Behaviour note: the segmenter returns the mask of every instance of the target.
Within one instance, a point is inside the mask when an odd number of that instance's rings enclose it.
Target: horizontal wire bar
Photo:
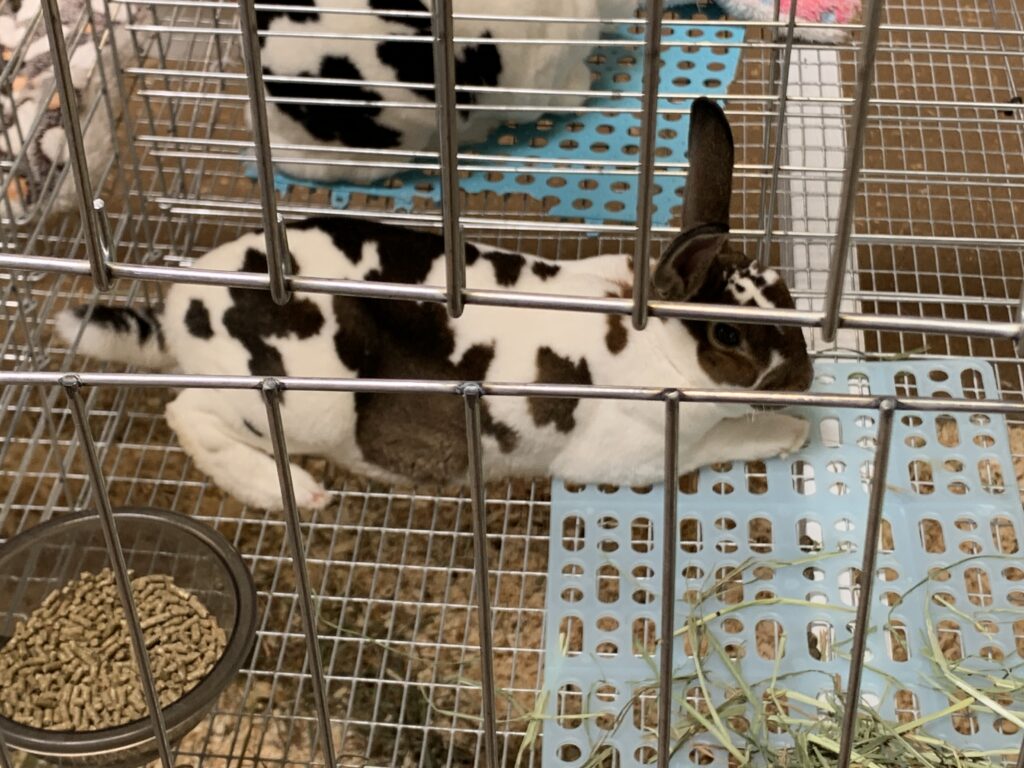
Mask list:
[[[970,336],[982,338],[1018,340],[1024,333],[1020,323],[904,317],[892,315],[840,313],[839,328],[859,330],[884,330]],[[721,305],[652,301],[649,305],[651,316],[695,320],[724,320],[740,323],[762,322],[795,327],[820,327],[824,319],[824,312],[790,309],[769,309]],[[632,314],[632,301],[624,298],[596,298],[497,290],[466,289],[465,303],[489,306],[516,307],[609,314]],[[287,276],[286,285],[291,291],[367,298],[423,301],[446,303],[446,291],[441,287],[295,276]],[[112,277],[146,279],[171,282],[251,288],[270,290],[270,280],[268,274],[110,263]],[[30,257],[0,254],[0,267],[89,275],[88,261],[53,257]]]
[[[562,23],[621,24],[642,25],[644,20],[631,17],[616,17],[520,15],[469,13],[455,13],[452,18],[459,20]],[[370,10],[311,6],[307,9],[291,4],[257,3],[257,10],[293,13],[315,12],[321,15],[350,15],[400,19],[429,18],[429,11]],[[886,23],[879,26],[884,31],[933,31],[945,34],[974,34],[1004,36],[1024,36],[1024,30],[998,28],[924,24],[900,24]],[[725,26],[758,27],[784,29],[787,25],[786,21],[773,20],[686,19],[676,20],[666,19],[663,23],[667,27],[708,26]],[[233,10],[238,7],[233,3],[214,0],[124,0],[124,5],[157,6],[169,6],[177,8],[199,8]],[[831,22],[804,22],[800,25],[813,28],[859,30],[860,24],[843,24]]]
[[[662,402],[678,394],[681,403],[721,403],[757,406],[804,406],[846,409],[878,409],[884,401],[891,400],[899,411],[974,413],[997,413],[1007,415],[1024,416],[1024,402],[980,399],[954,399],[900,396],[888,394],[873,395],[694,388],[690,389],[599,385],[571,385],[536,383],[492,383],[403,379],[353,379],[142,373],[0,371],[0,386],[59,386],[71,376],[80,387],[115,387],[261,390],[269,380],[285,391],[396,394],[434,394],[464,396],[466,386],[479,386],[483,397],[543,397],[561,399],[605,399]]]
[[[579,38],[532,38],[482,35],[478,36],[454,36],[453,43],[460,45],[494,45],[567,46],[593,48],[613,44],[618,48],[641,48],[644,41],[635,39]],[[375,42],[430,43],[432,38],[422,36],[398,34],[353,33],[268,30],[259,30],[259,37],[270,39],[301,39],[358,42]],[[200,36],[239,37],[240,29],[227,27],[184,26],[151,23],[134,23],[125,26],[128,30],[136,32]],[[728,39],[705,42],[680,39],[666,39],[664,47],[717,47],[763,49],[771,46],[758,42],[741,42]],[[850,27],[838,24],[800,22],[797,26],[801,29],[822,29],[840,31]],[[824,48],[853,50],[852,45],[834,44],[819,44]],[[774,27],[774,24],[753,22],[742,26],[755,26]]]
[[[641,114],[641,107],[617,106],[612,109],[608,106],[513,104],[474,104],[456,104],[457,111],[474,112],[541,112],[553,114]],[[310,97],[268,97],[266,103],[352,107],[360,107],[432,110],[436,108],[432,102],[403,102],[384,100],[314,98]],[[944,108],[967,110],[1018,110],[1024,112],[1024,106],[1006,101],[957,101],[934,99],[907,100],[872,98],[870,104],[874,106]],[[217,101],[247,103],[249,97],[244,94],[213,93],[167,89],[141,89],[137,95],[148,98],[164,98],[197,101]],[[831,105],[849,105],[853,100],[843,97],[827,97],[792,95],[788,100],[794,104]],[[662,96],[662,101],[674,99],[680,102],[694,100],[707,94],[697,91],[681,91]],[[763,102],[765,97],[754,95],[722,97],[725,101]],[[680,106],[659,106],[656,111],[659,115],[678,114],[685,110]],[[639,96],[623,96],[636,101],[640,101]],[[841,120],[840,115],[830,119]]]
[[[851,236],[851,242],[878,245],[936,246],[961,246],[997,249],[1024,249],[1024,238],[972,237],[878,234],[861,233]],[[230,212],[242,218],[257,218],[260,212],[258,204],[221,200],[205,200],[189,201],[172,198],[158,198],[158,203],[165,206],[172,212],[182,214],[225,216]],[[535,233],[547,232],[580,233],[581,225],[556,223],[545,220],[509,219],[490,219],[478,216],[468,216],[460,222],[466,230],[484,230],[521,231]],[[425,213],[396,213],[374,212],[372,217],[384,221],[413,223],[433,227],[440,226],[440,215]],[[366,211],[351,211],[310,206],[281,206],[282,211],[298,215],[313,215],[354,218],[365,217]],[[773,230],[773,237],[798,240],[802,242],[830,242],[835,238],[833,233],[790,230]],[[633,234],[637,231],[635,225],[589,224],[582,225],[587,232]],[[754,228],[735,228],[729,233],[735,238],[749,238],[763,236],[764,231]],[[672,226],[657,226],[652,228],[652,232],[667,235],[676,232]],[[0,268],[6,263],[0,256]]]
[[[600,173],[604,175],[636,176],[637,163],[625,159],[610,161],[597,156],[590,158],[551,158],[520,156],[491,156],[460,153],[459,171],[482,173],[577,175]],[[438,162],[378,161],[375,156],[431,157],[431,153],[413,151],[409,152],[305,145],[275,145],[275,162],[299,165],[364,168],[368,159],[348,159],[320,157],[321,154],[352,155],[369,155],[373,160],[374,167],[401,170],[439,171]],[[1024,174],[993,172],[965,172],[864,169],[861,174],[865,182],[887,185],[942,181],[964,187],[982,187],[988,189],[1024,189]],[[152,157],[241,162],[255,162],[255,155],[246,153],[154,149],[151,153]],[[795,179],[819,178],[825,180],[841,178],[843,170],[820,167],[784,166],[779,167],[784,178]],[[659,161],[654,164],[654,176],[679,177],[690,166],[687,162]],[[769,166],[754,164],[736,167],[734,179],[760,179],[769,176]],[[252,148],[252,142],[225,140],[200,141],[196,143],[212,147],[220,145]],[[279,148],[316,153],[316,157],[278,152]],[[467,160],[489,160],[496,165],[475,165],[471,162],[460,162],[464,156]],[[161,140],[151,137],[152,144],[179,143],[179,139],[169,138]],[[525,163],[525,165],[509,165],[501,163]]]

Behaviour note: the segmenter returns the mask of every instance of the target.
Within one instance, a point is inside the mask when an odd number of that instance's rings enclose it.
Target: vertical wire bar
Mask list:
[[[291,293],[286,284],[286,277],[291,274],[290,255],[277,207],[266,104],[262,73],[261,54],[254,0],[239,0],[239,15],[251,119],[260,192],[261,206],[267,252],[271,294],[275,303],[282,305],[289,303]]]
[[[105,264],[109,262],[114,251],[114,243],[109,218],[107,214],[105,203],[102,198],[96,197],[92,203],[92,208],[95,215],[100,237],[100,245],[103,255]]]
[[[333,768],[337,765],[332,737],[316,623],[296,501],[280,405],[281,393],[280,382],[268,378],[262,383],[261,392],[265,403],[274,455],[280,483],[288,543],[297,585],[299,605],[306,642],[307,661],[309,666],[318,722],[320,727],[320,744],[326,765]]]
[[[452,13],[452,0],[435,0],[432,5],[434,86],[437,109],[441,187],[442,225],[445,246],[447,305],[449,315],[454,318],[462,314],[464,306],[463,292],[466,281],[465,251],[460,220],[460,191],[457,167],[458,141],[457,137],[454,50],[454,25]]]
[[[773,238],[773,227],[777,202],[779,178],[782,159],[783,138],[785,129],[790,67],[794,41],[797,4],[796,0],[790,0],[790,8],[787,25],[785,46],[783,51],[781,67],[778,68],[779,86],[778,96],[779,102],[775,121],[776,129],[772,167],[769,185],[768,205],[762,210],[764,235],[761,242],[760,259],[761,263],[767,263]]]
[[[780,75],[780,63],[781,53],[773,44],[768,52],[770,59],[768,82],[768,89],[775,89],[777,83],[781,82]],[[762,150],[762,164],[767,166],[771,161],[771,127],[773,123],[771,114],[766,110],[764,116]],[[762,175],[759,181],[760,199],[764,200],[768,194],[768,185],[769,179]],[[774,0],[772,20],[777,23],[780,19],[781,13],[781,0]],[[768,32],[772,37],[772,43],[778,42],[778,29],[772,28]],[[761,229],[765,230],[765,212],[763,208],[761,212],[760,225]],[[770,94],[778,99],[778,92]]]
[[[876,451],[874,459],[860,581],[860,588],[855,623],[840,739],[839,757],[835,768],[849,768],[854,744],[866,643],[869,630],[870,613],[886,483],[886,478],[890,451],[893,420],[896,404],[892,398],[885,398],[879,405],[879,420]]]
[[[668,768],[671,755],[671,722],[672,696],[676,570],[676,537],[678,494],[678,428],[680,395],[678,391],[671,391],[666,396],[665,405],[664,506],[662,546],[663,550],[661,584],[661,615],[657,747],[657,768]]]
[[[1015,345],[1015,351],[1018,356],[1024,356],[1024,282],[1022,282],[1021,290],[1015,320],[1019,324],[1018,335]],[[1024,768],[1024,766],[1018,766],[1018,768]]]
[[[1024,742],[1022,742],[1015,765],[1015,768],[1024,768]]]
[[[840,201],[839,227],[830,265],[822,331],[822,338],[827,343],[834,342],[838,326],[844,279],[847,268],[858,182],[862,165],[867,115],[874,78],[875,64],[880,33],[880,23],[884,0],[869,0],[869,14],[862,54],[858,63],[857,84],[842,190]]]
[[[97,290],[104,292],[110,290],[112,279],[104,258],[100,228],[92,207],[92,189],[78,108],[58,4],[58,0],[42,0],[41,7],[48,38],[65,134],[69,160],[76,185],[76,193],[87,253],[93,281]]]
[[[481,403],[482,389],[477,384],[468,384],[463,389],[465,407],[470,483],[474,525],[474,563],[481,658],[482,710],[482,719],[484,730],[485,768],[497,768],[499,757],[497,741],[497,727],[493,657],[492,617],[489,590],[489,573],[487,559],[487,525],[486,502],[482,457],[481,420]]]
[[[85,404],[80,391],[81,384],[77,376],[67,375],[61,378],[61,384],[66,393],[71,413],[88,468],[100,523],[122,606],[126,616],[135,657],[161,763],[164,768],[174,768],[164,719],[155,685],[144,637],[131,589],[130,578],[100,462],[89,426]]]
[[[660,58],[663,12],[663,0],[648,0],[644,50],[644,66],[640,136],[640,171],[638,179],[638,198],[636,219],[637,233],[634,255],[634,275],[632,320],[634,328],[641,331],[645,328],[648,317],[651,223],[655,156],[657,133],[657,113],[661,62]]]

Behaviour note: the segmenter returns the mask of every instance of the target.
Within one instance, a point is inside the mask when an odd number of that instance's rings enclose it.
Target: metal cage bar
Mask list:
[[[267,256],[271,295],[277,304],[287,304],[291,295],[285,279],[292,271],[286,231],[283,219],[278,212],[261,59],[261,55],[254,0],[239,0],[239,18],[242,34],[241,38],[245,61],[245,70],[256,155],[261,207]]]
[[[642,95],[642,110],[640,120],[640,163],[636,223],[637,230],[633,264],[634,272],[632,324],[636,329],[641,330],[646,326],[649,310],[648,303],[650,292],[650,250],[655,152],[656,148],[658,96],[661,73],[661,45],[663,14],[663,0],[648,0],[646,11],[647,15],[644,48],[644,65]]]
[[[88,258],[94,284],[99,291],[107,291],[112,286],[103,238],[103,232],[97,213],[92,207],[93,201],[92,188],[78,108],[78,102],[73,83],[57,0],[42,0],[41,7],[54,65],[54,74],[71,167],[77,190],[78,205]]]
[[[854,330],[903,331],[994,339],[1019,340],[1024,334],[1024,325],[1020,322],[1005,322],[917,317],[901,317],[887,314],[839,313],[837,327]],[[651,316],[698,320],[718,320],[742,323],[763,323],[812,328],[821,327],[825,320],[825,312],[790,309],[767,309],[716,304],[683,303],[652,301],[647,303]],[[466,289],[463,293],[465,303],[489,306],[515,307],[612,314],[632,314],[634,303],[631,299],[582,297],[499,290]],[[291,290],[336,295],[441,303],[447,303],[448,294],[444,289],[405,284],[288,276],[285,281]],[[146,279],[160,281],[266,289],[270,289],[270,278],[265,274],[113,263],[109,267],[115,277]],[[89,264],[83,260],[26,256],[0,253],[0,267],[72,274],[89,274]]]
[[[458,150],[454,48],[454,25],[452,11],[452,0],[435,0],[432,6],[434,85],[439,143],[439,157],[441,181],[442,229],[445,244],[447,303],[449,315],[454,318],[462,315],[464,302],[463,292],[466,284],[466,256],[460,220],[461,203],[458,170]]]
[[[674,618],[676,603],[676,530],[678,523],[678,493],[676,480],[678,476],[679,410],[680,397],[678,392],[667,392],[665,398],[664,431],[665,435],[664,458],[665,487],[662,548],[663,552],[661,582],[661,622],[659,660],[657,751],[657,768],[668,768],[672,754],[671,743],[671,714],[673,706],[672,686],[673,678],[673,661],[675,637]]]
[[[834,342],[839,325],[840,307],[848,262],[859,178],[862,165],[867,123],[867,115],[874,83],[875,66],[880,36],[880,25],[884,0],[867,0],[869,9],[864,40],[857,67],[857,88],[850,127],[842,194],[840,201],[839,226],[832,255],[825,301],[826,311],[821,334],[826,343]]]
[[[100,524],[122,606],[126,617],[135,658],[161,764],[165,768],[174,767],[167,731],[152,671],[142,627],[139,620],[130,578],[99,458],[89,424],[85,401],[81,394],[81,383],[76,375],[63,375],[60,384],[65,390],[77,434],[86,460]]]
[[[298,592],[298,600],[306,642],[306,660],[309,667],[320,737],[320,745],[326,766],[333,768],[337,765],[332,735],[324,674],[317,633],[317,620],[311,597],[312,593],[302,538],[301,525],[295,498],[288,451],[281,410],[282,386],[278,380],[270,379],[262,381],[261,392],[266,408],[275,461],[279,478],[288,543]]]
[[[851,657],[845,697],[845,705],[840,731],[840,747],[836,768],[849,768],[853,749],[860,704],[860,692],[870,620],[876,561],[878,553],[889,457],[896,403],[892,398],[886,398],[879,403],[877,410],[879,415],[876,447],[873,465],[861,571],[860,590],[851,649]]]
[[[465,408],[470,484],[473,514],[473,531],[474,569],[477,602],[476,607],[479,630],[481,661],[482,716],[485,762],[486,768],[498,768],[500,759],[497,740],[497,720],[493,656],[494,650],[488,564],[486,495],[483,468],[482,427],[481,400],[484,391],[476,384],[467,384],[461,387]]]
[[[783,139],[786,123],[792,54],[795,37],[797,3],[793,1],[790,5],[786,29],[785,47],[782,52],[781,65],[773,55],[772,69],[778,73],[779,88],[777,97],[779,102],[774,122],[775,138],[771,164],[770,177],[762,183],[761,190],[763,199],[766,185],[768,190],[767,201],[761,212],[761,227],[764,232],[760,249],[760,260],[766,263],[770,255],[773,238],[773,226],[777,209],[779,181],[783,156]],[[770,130],[766,121],[764,142],[766,153],[770,142]],[[776,17],[780,10],[776,1]]]

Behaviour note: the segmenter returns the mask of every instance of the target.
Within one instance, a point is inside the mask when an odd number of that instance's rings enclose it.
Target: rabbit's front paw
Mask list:
[[[328,498],[327,490],[306,471],[292,464],[292,478],[295,498],[297,506],[301,508],[315,510],[321,509],[326,505]]]
[[[782,416],[777,424],[780,447],[777,454],[780,458],[784,458],[800,450],[808,440],[810,425],[805,419],[789,416]]]

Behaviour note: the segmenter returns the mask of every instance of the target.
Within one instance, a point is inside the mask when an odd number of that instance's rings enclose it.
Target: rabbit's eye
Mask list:
[[[735,327],[731,325],[723,323],[716,323],[713,328],[713,334],[716,341],[724,347],[735,347],[739,345],[741,341],[741,335],[739,330]]]

